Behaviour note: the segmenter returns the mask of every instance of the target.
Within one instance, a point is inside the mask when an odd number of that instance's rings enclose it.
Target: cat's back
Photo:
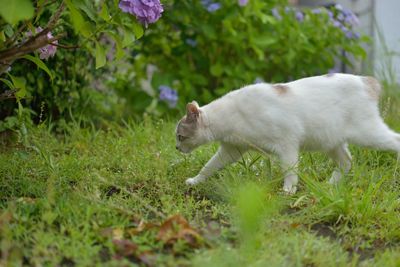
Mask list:
[[[335,101],[354,98],[360,101],[376,102],[379,98],[381,89],[379,83],[375,78],[348,74],[338,74],[330,74],[305,78],[286,83],[280,83],[274,84],[262,83],[249,85],[229,93],[223,97],[226,102],[232,101],[235,102],[240,101],[242,105],[252,105],[266,101],[270,102],[271,104],[276,103],[280,104],[306,101],[304,102],[316,101],[320,103],[326,101],[330,102]]]
[[[327,74],[326,75],[310,77],[301,79],[288,83],[287,86],[291,88],[296,95],[314,99],[319,98],[323,99],[331,97],[340,99],[356,97],[360,100],[371,100],[375,101],[378,100],[381,90],[379,82],[373,77],[360,76],[356,75],[339,73]]]

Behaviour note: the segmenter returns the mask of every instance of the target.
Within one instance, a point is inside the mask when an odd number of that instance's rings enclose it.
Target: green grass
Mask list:
[[[302,154],[299,171],[300,189],[295,196],[281,194],[282,174],[274,156],[260,156],[256,153],[247,154],[242,161],[227,168],[197,187],[189,189],[184,183],[186,178],[193,177],[216,150],[216,145],[204,146],[187,157],[175,151],[174,122],[146,120],[139,124],[130,123],[122,125],[110,124],[100,130],[91,127],[81,128],[72,124],[55,133],[44,124],[29,130],[26,145],[3,137],[0,150],[0,237],[1,265],[66,266],[120,266],[124,264],[166,266],[400,266],[400,170],[394,154],[352,147],[353,169],[336,187],[326,183],[334,166],[323,154]],[[392,128],[400,130],[399,106],[387,100],[382,101],[385,118]],[[181,222],[165,223],[169,217],[177,214],[186,219],[189,225]]]

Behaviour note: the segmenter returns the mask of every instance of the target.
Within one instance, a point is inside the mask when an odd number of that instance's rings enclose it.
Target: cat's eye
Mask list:
[[[187,137],[180,135],[178,135],[178,140],[181,141],[185,140]]]

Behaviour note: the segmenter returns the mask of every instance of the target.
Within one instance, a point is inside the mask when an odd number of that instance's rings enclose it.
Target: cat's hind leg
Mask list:
[[[338,146],[328,152],[328,154],[333,160],[336,164],[337,166],[333,172],[329,181],[329,183],[334,184],[338,182],[341,178],[343,174],[347,174],[348,172],[351,168],[351,162],[352,158],[350,152],[346,143]]]
[[[190,178],[186,180],[186,185],[195,185],[203,181],[210,176],[227,165],[237,161],[241,158],[243,154],[247,149],[241,148],[224,143],[222,143],[220,147],[214,156],[209,160],[196,177]]]

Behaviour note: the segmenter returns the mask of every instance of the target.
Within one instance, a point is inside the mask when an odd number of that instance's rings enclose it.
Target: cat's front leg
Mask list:
[[[197,175],[196,177],[190,178],[189,178],[185,181],[186,185],[188,185],[192,186],[197,184],[206,179],[206,177],[201,176]]]
[[[298,178],[297,174],[298,152],[298,150],[293,148],[289,149],[290,148],[286,148],[279,151],[278,155],[279,155],[281,161],[281,165],[285,173],[283,191],[288,194],[292,194],[296,193],[297,189]]]
[[[245,151],[245,149],[230,145],[231,144],[222,143],[220,147],[216,153],[206,164],[201,170],[198,175],[192,178],[187,179],[186,182],[187,185],[195,185],[211,176],[217,171],[221,169],[227,165],[237,161],[242,155]]]

